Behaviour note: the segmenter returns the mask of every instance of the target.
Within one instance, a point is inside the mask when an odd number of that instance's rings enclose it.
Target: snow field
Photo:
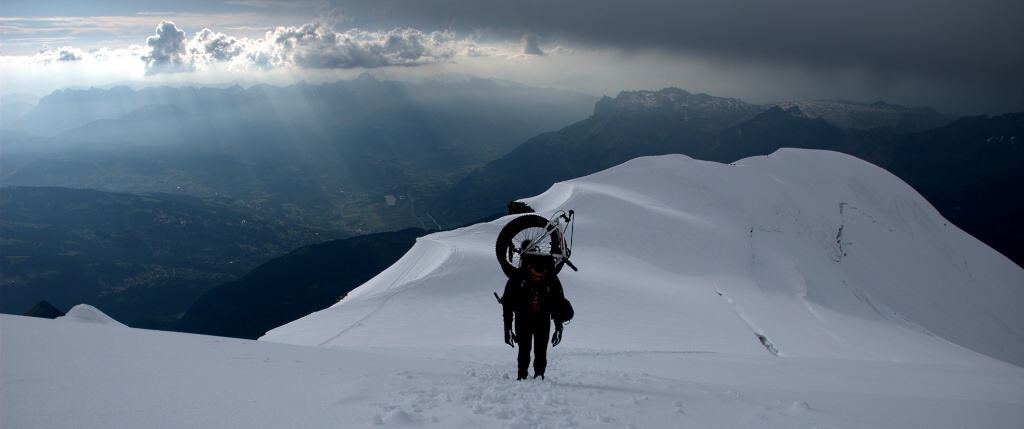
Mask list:
[[[2,315],[2,399],[0,425],[6,428],[160,428],[205,427],[274,428],[400,427],[593,428],[755,427],[902,428],[970,427],[1015,428],[1024,417],[1024,369],[1004,364],[985,365],[931,364],[677,352],[652,352],[550,348],[549,379],[515,381],[515,350],[506,346],[448,347],[307,347]]]

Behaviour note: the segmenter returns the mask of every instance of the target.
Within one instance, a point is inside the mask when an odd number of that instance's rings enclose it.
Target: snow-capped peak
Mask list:
[[[820,118],[837,127],[858,130],[870,130],[878,128],[892,128],[897,127],[906,122],[915,121],[913,125],[907,124],[908,129],[903,131],[919,131],[940,126],[948,123],[951,119],[931,109],[924,108],[914,109],[879,101],[871,104],[865,104],[842,101],[824,100],[820,101],[802,101],[777,103],[773,105],[788,111],[796,107],[801,116],[812,118]]]

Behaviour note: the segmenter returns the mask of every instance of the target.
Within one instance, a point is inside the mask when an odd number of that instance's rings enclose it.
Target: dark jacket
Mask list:
[[[506,332],[512,328],[513,318],[523,322],[528,320],[545,322],[552,318],[552,311],[558,306],[563,305],[565,300],[562,285],[556,275],[550,274],[543,277],[538,281],[534,281],[529,275],[513,277],[507,281],[502,299],[504,326]],[[556,329],[560,329],[564,321],[555,319]]]

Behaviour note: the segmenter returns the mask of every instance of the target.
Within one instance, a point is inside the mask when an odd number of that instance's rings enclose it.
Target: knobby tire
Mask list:
[[[525,241],[529,240],[532,243],[537,245],[537,250],[546,253],[561,253],[561,241],[557,231],[545,232],[549,220],[537,215],[524,215],[513,219],[500,230],[495,246],[496,256],[503,271],[507,277],[511,278],[515,277],[520,265],[521,253]],[[561,268],[563,264],[558,264],[553,268],[556,274]]]

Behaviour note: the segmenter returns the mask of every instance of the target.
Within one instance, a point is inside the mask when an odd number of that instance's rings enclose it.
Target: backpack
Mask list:
[[[556,297],[551,300],[552,296],[549,292],[546,296],[551,309],[551,317],[556,321],[560,321],[564,324],[568,323],[574,316],[574,311],[569,300],[565,298],[563,293],[560,300]],[[531,310],[536,313],[543,304],[540,299],[539,292],[535,291],[532,287],[527,287],[527,283],[524,279],[520,285],[523,291],[528,294],[532,292],[534,296],[527,295],[529,301]],[[502,300],[499,297],[499,302]]]
[[[560,302],[556,302],[552,309],[552,316],[554,320],[559,321],[566,325],[574,316],[574,311],[568,299],[563,296]]]

